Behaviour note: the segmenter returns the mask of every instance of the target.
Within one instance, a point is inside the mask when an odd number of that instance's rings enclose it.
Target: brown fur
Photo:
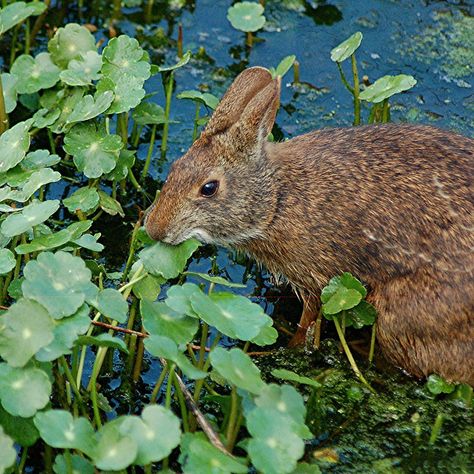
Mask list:
[[[192,236],[207,242],[233,246],[252,255],[272,272],[283,275],[303,294],[306,305],[301,325],[306,328],[316,313],[315,298],[331,277],[344,271],[352,272],[369,286],[369,299],[378,309],[378,340],[385,354],[396,364],[416,376],[425,376],[434,372],[448,379],[474,384],[474,241],[473,140],[450,132],[423,125],[380,125],[316,131],[282,143],[268,143],[266,137],[272,128],[279,101],[279,84],[264,68],[251,68],[242,73],[227,92],[202,135],[182,158],[175,162],[158,200],[148,215],[146,227],[153,238],[176,244]],[[200,187],[211,179],[221,182],[217,194],[211,198],[200,197]]]

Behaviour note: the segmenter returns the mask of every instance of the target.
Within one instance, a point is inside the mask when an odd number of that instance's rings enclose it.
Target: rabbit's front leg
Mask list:
[[[301,292],[300,295],[303,302],[303,309],[296,333],[292,337],[288,345],[290,347],[294,347],[304,345],[306,341],[306,335],[308,330],[315,322],[319,312],[319,299],[310,293]]]

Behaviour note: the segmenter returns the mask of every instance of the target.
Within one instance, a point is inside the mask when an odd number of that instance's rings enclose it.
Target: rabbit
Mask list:
[[[320,291],[332,277],[348,270],[368,286],[368,299],[378,311],[377,338],[384,355],[397,366],[420,379],[434,372],[449,380],[474,385],[474,227],[473,162],[474,140],[430,126],[406,124],[385,124],[319,130],[279,143],[268,142],[279,106],[280,80],[263,67],[252,67],[240,73],[224,95],[204,130],[185,155],[174,162],[159,196],[146,217],[145,226],[150,238],[175,245],[193,237],[203,242],[232,247],[252,256],[274,274],[283,275],[303,298],[303,314],[293,342],[303,342],[306,331],[319,312]]]

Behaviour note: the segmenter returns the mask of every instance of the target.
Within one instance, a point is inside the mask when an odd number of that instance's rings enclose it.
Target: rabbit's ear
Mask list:
[[[221,100],[208,123],[204,132],[208,136],[223,132],[237,122],[249,102],[263,89],[272,82],[272,77],[270,72],[266,69],[262,67],[252,67],[241,72],[231,85]]]
[[[256,146],[260,146],[270,133],[274,124],[280,101],[281,76],[273,80],[253,98],[249,102],[242,113],[238,121],[231,128],[228,133],[232,136],[232,142],[236,144],[239,149],[248,151]]]

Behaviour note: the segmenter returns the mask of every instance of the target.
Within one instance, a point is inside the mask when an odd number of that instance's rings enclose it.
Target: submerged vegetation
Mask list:
[[[192,239],[176,247],[150,241],[142,226],[143,211],[153,202],[155,185],[149,176],[164,173],[175,152],[170,139],[176,119],[172,109],[172,97],[191,104],[188,141],[194,141],[217,103],[220,89],[178,87],[177,74],[186,75],[213,62],[204,49],[184,43],[182,25],[175,42],[160,28],[147,37],[137,25],[135,40],[118,21],[124,7],[150,24],[163,9],[172,25],[179,9],[188,8],[188,2],[114,1],[115,20],[107,24],[107,40],[97,27],[83,20],[83,2],[79,2],[74,24],[61,9],[63,23],[50,28],[56,13],[49,2],[3,2],[0,12],[0,41],[4,52],[0,87],[0,418],[0,472],[126,472],[245,473],[392,472],[470,472],[473,468],[472,387],[451,385],[433,374],[426,383],[414,381],[384,367],[374,344],[375,309],[364,300],[368,290],[350,274],[335,276],[321,294],[322,312],[314,338],[300,352],[284,349],[290,325],[266,314],[258,299],[240,294],[248,285],[231,281],[228,270],[221,268],[215,253]],[[414,87],[415,78],[401,74],[382,77],[372,83],[360,79],[355,54],[363,39],[359,31],[331,51],[343,83],[353,98],[354,124],[390,121],[390,97]],[[228,18],[233,27],[247,34],[245,47],[231,53],[249,55],[259,44],[253,33],[266,25],[264,2],[240,2],[229,6]],[[321,93],[314,85],[300,81],[297,57],[290,55],[275,63],[271,74],[283,76],[292,69],[294,94]],[[234,260],[246,266],[245,275],[261,284],[262,277],[241,255]],[[321,22],[337,21],[334,9],[320,8]],[[333,322],[336,332],[326,329],[329,337],[320,338],[322,317]],[[309,2],[294,1],[287,8],[314,11]],[[147,87],[153,81],[164,92],[158,96]],[[342,64],[349,59],[352,81],[348,80]],[[216,81],[237,71],[217,71]],[[275,127],[275,140],[283,133]]]

